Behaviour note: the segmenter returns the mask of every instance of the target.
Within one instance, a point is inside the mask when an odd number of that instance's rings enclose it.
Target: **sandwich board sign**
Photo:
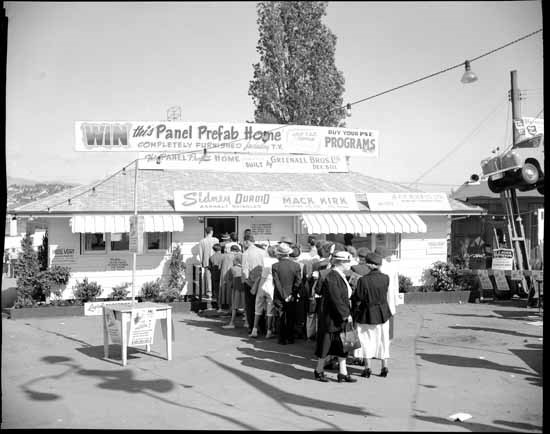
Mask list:
[[[492,290],[493,286],[488,274],[487,270],[483,269],[484,270],[477,270],[480,283],[483,290]]]
[[[495,270],[494,272],[494,276],[496,284],[498,290],[503,291],[509,291],[510,289],[507,282],[505,272],[502,270]]]

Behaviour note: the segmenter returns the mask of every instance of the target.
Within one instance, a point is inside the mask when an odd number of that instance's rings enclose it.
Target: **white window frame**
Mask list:
[[[89,233],[80,233],[81,251],[81,255],[104,255],[112,253],[129,253],[129,249],[123,250],[111,250],[111,234],[112,233],[108,232],[103,234],[105,242],[105,249],[101,251],[97,250],[85,250],[86,243],[85,242],[85,236]]]
[[[110,247],[110,242],[108,242],[109,236],[108,238],[108,233],[103,233],[103,237],[105,242],[105,248],[102,250],[86,250],[86,235],[90,233],[80,233],[81,249],[81,254],[84,255],[103,255],[107,254],[108,250]]]
[[[396,256],[392,256],[392,260],[396,261],[401,259],[401,249],[402,233],[373,233],[371,237],[371,246],[372,246],[371,250],[374,251],[376,247],[383,247],[386,249],[390,250],[388,246],[388,236],[397,236],[397,249],[396,247],[397,254]],[[385,241],[384,245],[380,246],[376,246],[376,236],[380,234],[381,235],[385,235]],[[395,249],[391,249],[392,251]]]
[[[145,232],[144,235],[144,249],[146,252],[155,253],[163,253],[167,252],[167,253],[171,252],[172,248],[172,232],[166,232],[156,231],[154,232]],[[151,233],[156,233],[165,234],[167,247],[166,248],[156,249],[149,249],[149,234]]]

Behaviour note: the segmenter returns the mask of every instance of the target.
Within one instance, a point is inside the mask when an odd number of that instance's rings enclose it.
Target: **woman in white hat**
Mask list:
[[[335,253],[332,258],[333,265],[323,281],[321,287],[322,300],[319,315],[317,341],[315,354],[318,358],[317,366],[314,372],[315,378],[322,382],[329,382],[324,372],[325,362],[329,356],[337,356],[339,364],[339,372],[337,376],[338,382],[356,382],[347,372],[346,360],[348,353],[344,351],[340,335],[346,323],[352,321],[349,299],[352,291],[350,286],[345,277],[344,273],[350,269],[351,257],[350,252],[340,251]]]

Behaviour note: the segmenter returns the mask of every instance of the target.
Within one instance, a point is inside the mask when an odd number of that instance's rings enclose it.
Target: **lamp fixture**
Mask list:
[[[122,174],[125,175],[126,175],[126,169],[125,171],[126,167],[123,167],[122,170]]]
[[[156,160],[156,164],[160,165],[161,163],[161,156],[158,156]]]
[[[347,104],[346,105],[346,115],[347,117],[351,117],[352,114],[351,109],[351,104],[349,103]]]
[[[467,59],[464,63],[465,67],[465,71],[461,79],[461,82],[465,84],[476,82],[478,78],[477,78],[476,74],[471,71],[470,63]]]

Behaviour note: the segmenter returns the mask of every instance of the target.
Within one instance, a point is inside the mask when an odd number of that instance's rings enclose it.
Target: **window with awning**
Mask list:
[[[305,230],[310,234],[349,233],[365,234],[372,233],[423,233],[427,232],[427,227],[423,220],[416,214],[404,213],[373,213],[369,214],[351,213],[327,213],[323,214],[303,214],[299,217]]]
[[[125,233],[130,231],[130,219],[131,215],[73,215],[71,219],[71,227],[73,233]],[[184,229],[183,217],[180,215],[144,215],[144,232],[182,232]]]

